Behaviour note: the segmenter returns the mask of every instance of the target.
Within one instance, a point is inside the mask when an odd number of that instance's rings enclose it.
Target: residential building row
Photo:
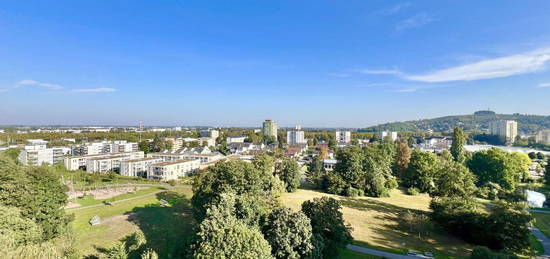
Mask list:
[[[517,129],[518,125],[516,121],[510,120],[496,120],[498,121],[493,121],[489,123],[489,131],[491,135],[495,135],[498,136],[508,144],[513,143],[515,140],[518,134],[518,130]]]
[[[42,145],[26,145],[23,149],[19,154],[18,158],[21,163],[25,165],[38,165],[47,164],[51,165],[62,162],[65,156],[70,154],[71,149],[67,147],[53,147],[49,148],[44,144]]]
[[[118,140],[116,141],[109,141],[97,142],[85,143],[77,145],[73,145],[71,148],[71,154],[76,156],[83,155],[90,155],[112,153],[118,153],[139,151],[138,142],[129,142],[122,140]]]

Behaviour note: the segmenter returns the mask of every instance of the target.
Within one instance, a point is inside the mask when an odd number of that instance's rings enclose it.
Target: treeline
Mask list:
[[[510,153],[497,149],[492,149],[471,153],[464,150],[466,137],[462,129],[455,129],[453,134],[454,140],[451,150],[438,155],[434,153],[417,150],[411,150],[405,142],[393,143],[389,142],[375,143],[362,148],[356,146],[338,149],[336,153],[337,162],[332,171],[326,171],[320,158],[314,156],[308,166],[307,178],[310,184],[319,189],[339,195],[381,197],[390,195],[390,191],[400,185],[410,194],[427,193],[432,197],[431,207],[433,211],[431,219],[441,225],[449,232],[471,243],[509,252],[522,252],[529,247],[527,224],[533,219],[525,210],[525,195],[518,188],[519,183],[529,181],[530,158],[525,154],[515,152]],[[484,211],[476,198],[494,200],[489,211]]]

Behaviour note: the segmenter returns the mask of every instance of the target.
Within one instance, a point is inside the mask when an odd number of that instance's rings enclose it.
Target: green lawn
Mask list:
[[[114,243],[127,235],[137,231],[142,231],[147,239],[147,246],[153,248],[162,259],[179,253],[178,248],[183,247],[182,243],[190,236],[193,221],[189,201],[192,189],[179,187],[171,190],[177,193],[164,192],[112,205],[108,205],[69,212],[74,214],[75,218],[71,224],[76,235],[77,241],[77,249],[84,255],[98,255],[100,250],[109,247]],[[101,216],[102,224],[95,226],[89,225],[89,220],[96,215]],[[159,199],[168,200],[174,206],[160,207]]]
[[[530,246],[536,253],[536,255],[540,255],[540,254],[544,253],[544,249],[541,242],[537,240],[535,236],[532,234],[530,234],[529,239]]]
[[[76,198],[70,200],[74,202],[78,203],[83,206],[87,206],[92,205],[103,203],[105,201],[109,201],[111,202],[124,199],[135,197],[152,193],[162,190],[163,190],[163,187],[149,187],[151,188],[147,188],[139,190],[133,193],[128,193],[119,195],[112,198],[106,199],[94,199],[92,195],[87,195],[83,198]]]
[[[539,213],[533,212],[531,213],[535,219],[534,224],[541,232],[548,237],[550,237],[550,214],[548,213]]]

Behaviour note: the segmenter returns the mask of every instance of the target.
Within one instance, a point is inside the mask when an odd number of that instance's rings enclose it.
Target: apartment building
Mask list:
[[[204,163],[208,163],[216,161],[222,159],[224,156],[220,154],[216,153],[211,153],[213,154],[184,154],[183,157],[185,159],[199,160],[201,164]]]
[[[394,131],[379,131],[381,132],[377,132],[378,137],[382,140],[386,140],[388,138],[392,141],[396,141],[398,137],[398,133]]]
[[[207,130],[201,130],[200,133],[200,137],[203,137],[213,139],[215,140],[216,139],[219,137],[219,131],[217,130],[209,129]]]
[[[230,136],[232,137],[227,137],[226,140],[227,144],[236,143],[244,143],[245,139],[246,141],[247,136]]]
[[[335,134],[337,144],[342,145],[346,145],[350,143],[351,141],[351,132],[349,131],[336,131]]]
[[[174,151],[182,148],[184,142],[182,138],[170,137],[166,137],[168,138],[164,138],[164,140],[171,143],[172,145],[171,151]]]
[[[21,163],[25,165],[37,165],[48,164],[52,165],[56,163],[63,162],[65,156],[70,154],[70,148],[64,147],[57,147],[47,148],[46,145],[30,145],[25,147],[20,153],[18,158]]]
[[[516,121],[510,120],[498,120],[496,121],[492,121],[489,125],[489,131],[491,135],[495,135],[498,136],[508,144],[513,143],[515,140],[518,134],[517,127],[518,126]]]
[[[277,134],[278,126],[276,122],[272,120],[265,120],[263,123],[263,129],[262,127],[263,136],[271,136],[275,138],[276,141],[277,139]]]
[[[152,158],[157,158],[162,159],[163,162],[168,162],[172,161],[181,160],[185,158],[185,154],[175,153],[162,153],[159,152],[155,153],[150,153],[146,156]]]
[[[148,169],[150,165],[162,162],[164,161],[162,159],[158,158],[146,157],[148,158],[133,159],[122,161],[120,165],[120,174],[124,176],[133,177],[146,177],[147,175]]]
[[[291,130],[287,131],[287,143],[290,145],[306,144],[307,143],[304,136],[304,131],[301,130],[301,126],[297,125],[295,128],[295,130]]]
[[[538,132],[535,138],[537,143],[548,144],[550,144],[550,130],[542,130]]]
[[[89,155],[77,156],[73,156],[65,157],[64,160],[65,167],[67,170],[71,170],[86,169],[87,171],[88,160],[99,158],[107,158],[113,156],[117,156],[121,155],[126,156],[126,160],[135,159],[139,159],[144,157],[144,151],[135,151],[133,152],[129,152],[113,154],[108,153]]]
[[[200,163],[199,160],[187,159],[165,162],[155,163],[148,166],[147,177],[149,179],[158,179],[162,181],[176,180],[177,179],[188,175],[198,171]]]
[[[130,152],[134,152],[139,150],[138,143],[134,142],[121,141],[117,140],[118,141],[107,141],[99,142],[85,143],[78,145],[72,146],[72,155],[91,155],[109,153],[117,153]]]

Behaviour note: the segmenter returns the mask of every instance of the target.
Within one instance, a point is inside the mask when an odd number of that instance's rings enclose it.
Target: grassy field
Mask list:
[[[550,237],[550,214],[548,213],[539,213],[533,212],[530,214],[532,214],[535,219],[535,220],[534,224],[536,228],[538,228],[542,233],[548,237]]]
[[[162,259],[180,252],[181,245],[190,234],[193,221],[189,201],[192,189],[179,187],[172,189],[175,193],[164,192],[121,203],[79,210],[72,212],[76,219],[71,223],[77,239],[77,249],[84,255],[98,255],[101,250],[107,248],[125,236],[136,231],[142,231],[147,239],[147,246],[155,250]],[[101,225],[91,226],[88,221],[95,215],[100,216],[102,221]],[[159,202],[160,198],[169,201],[174,206],[166,207],[161,207]]]
[[[337,258],[338,259],[379,259],[382,257],[371,255],[365,254],[350,250],[346,249],[341,249]]]
[[[396,253],[406,253],[407,249],[412,249],[423,252],[430,251],[439,258],[468,256],[473,247],[462,240],[453,237],[436,228],[436,227],[425,236],[412,235],[402,230],[399,224],[401,218],[408,210],[415,213],[425,213],[429,211],[430,196],[426,195],[409,196],[400,190],[392,190],[391,197],[383,198],[371,198],[367,197],[351,198],[336,196],[322,193],[315,191],[301,189],[294,193],[284,194],[283,199],[283,205],[299,210],[303,201],[323,196],[331,196],[341,201],[345,220],[353,226],[353,236],[357,245],[372,247],[383,250]]]
[[[81,198],[75,198],[70,200],[70,201],[75,202],[83,206],[87,206],[92,205],[103,203],[105,201],[113,202],[114,201],[130,198],[148,194],[163,190],[165,188],[161,187],[149,187],[151,188],[147,188],[139,190],[133,193],[128,193],[120,195],[107,199],[94,199],[92,195],[86,195],[85,197]]]

